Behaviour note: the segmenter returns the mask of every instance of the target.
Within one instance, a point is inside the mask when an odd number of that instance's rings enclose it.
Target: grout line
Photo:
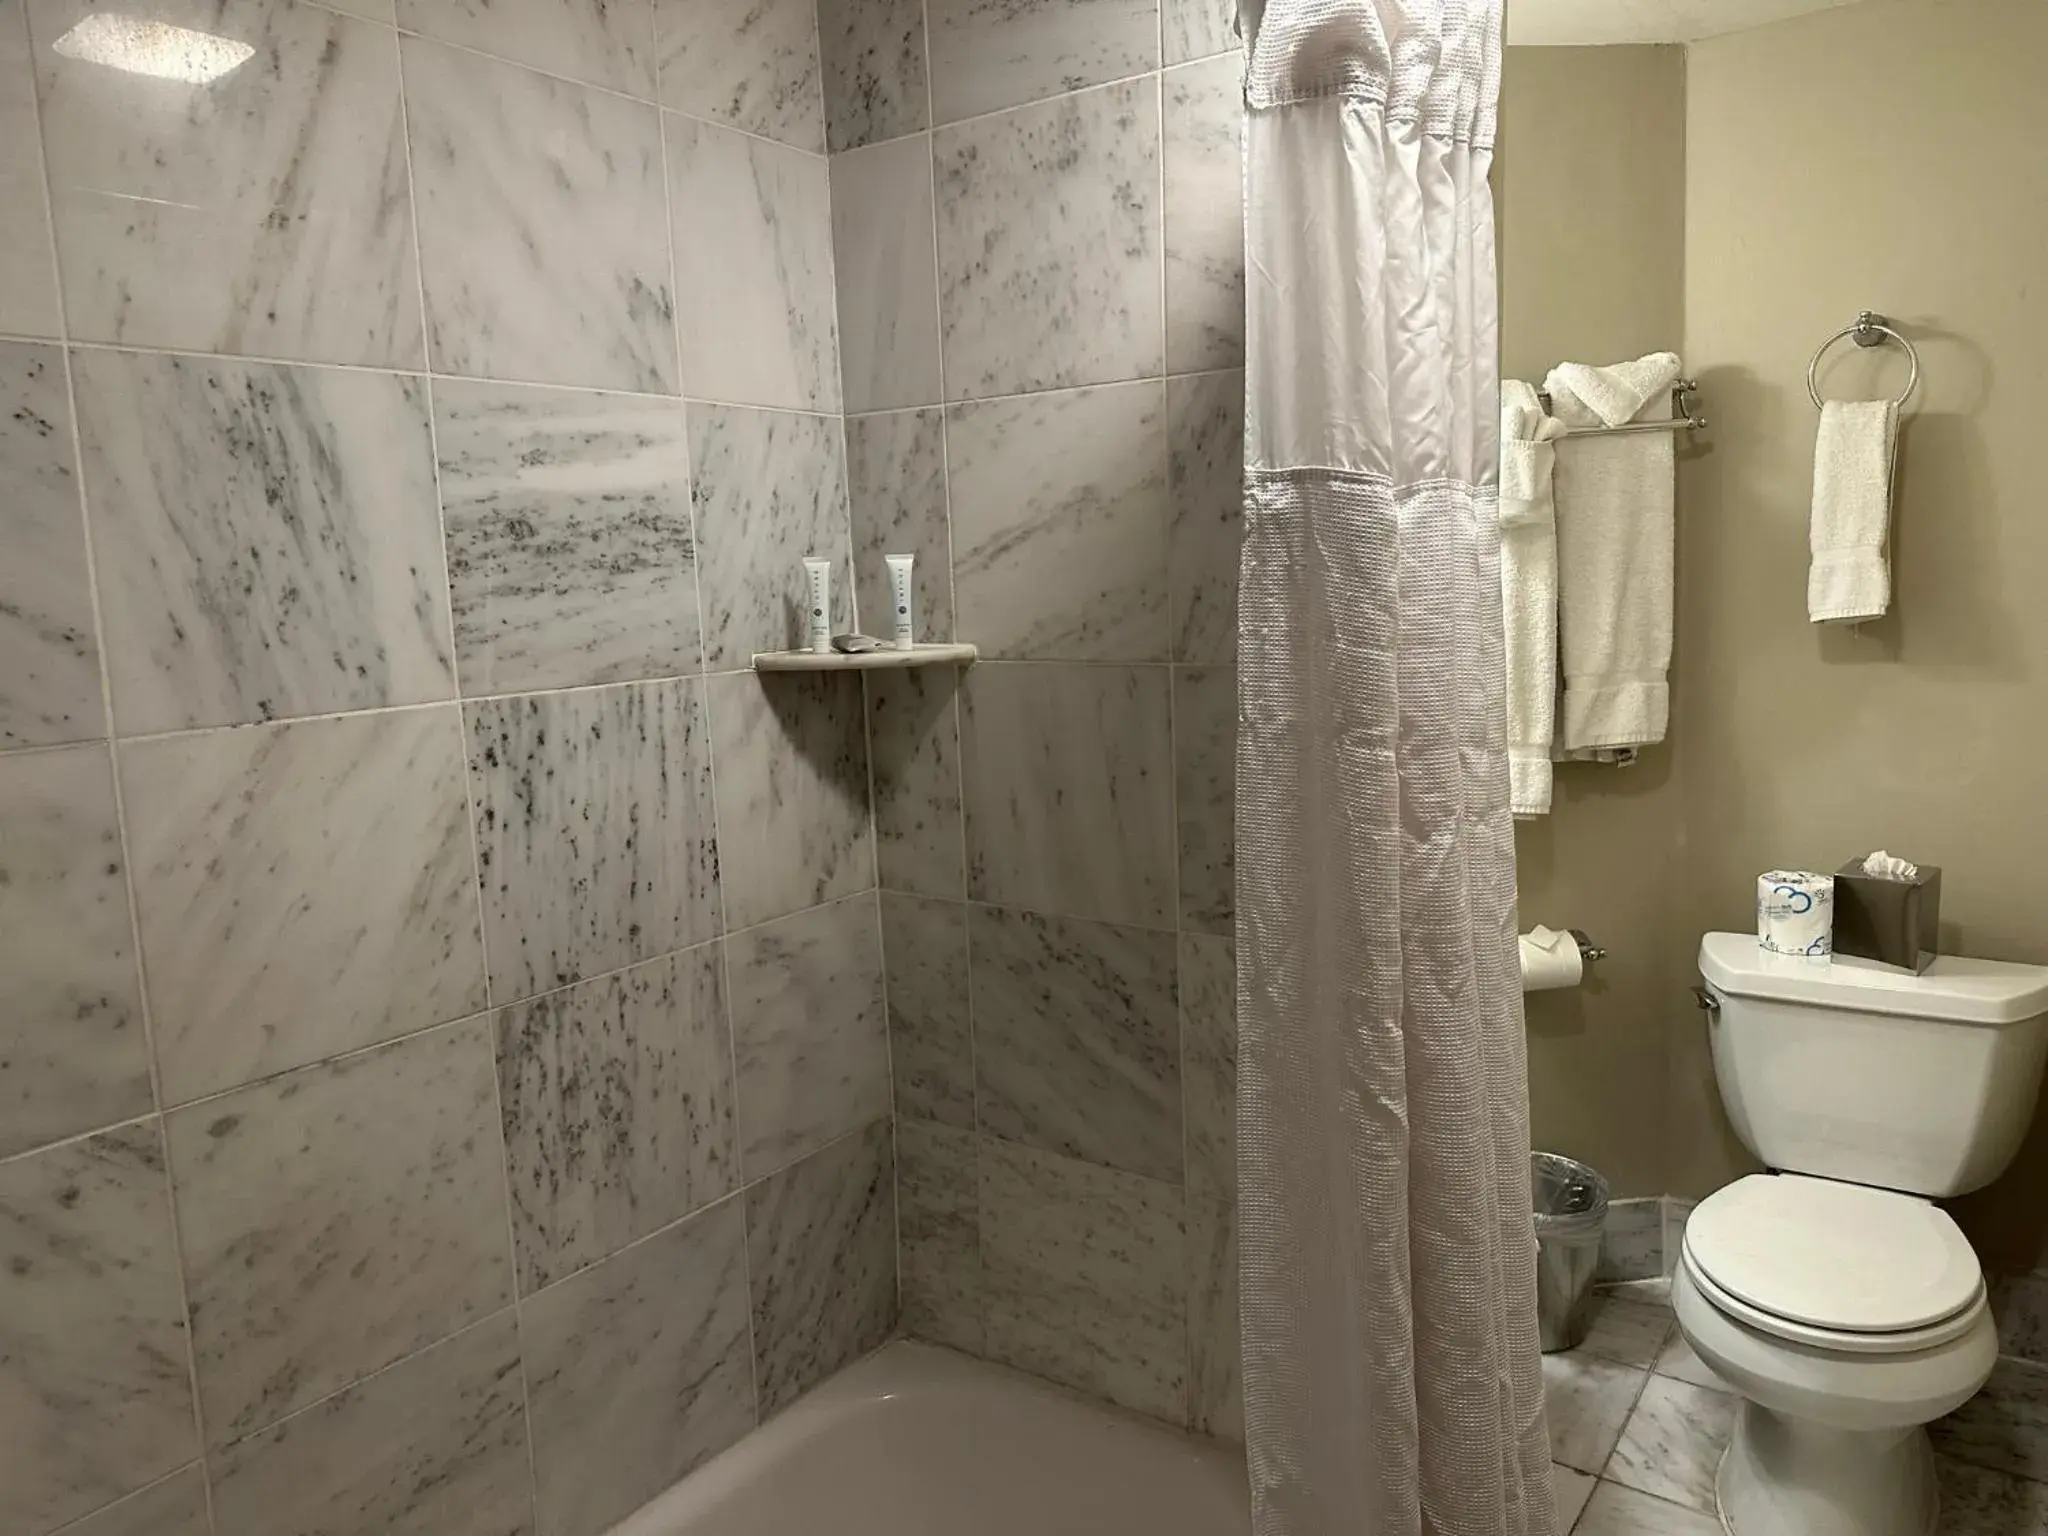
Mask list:
[[[70,413],[72,463],[76,477],[77,509],[97,656],[103,728],[107,734],[103,760],[109,780],[122,872],[132,970],[151,1100],[154,1138],[162,1163],[162,1184],[171,1237],[171,1258],[184,1345],[185,1371],[206,1524],[209,1533],[216,1529],[204,1412],[202,1407],[186,1251],[170,1149],[169,1127],[163,1112],[163,1087],[140,923],[133,852],[121,774],[119,742],[114,738],[114,707],[104,611],[83,454],[83,429],[69,337],[70,323],[44,129],[41,93],[32,91],[31,119],[34,127],[67,406]],[[35,58],[33,27],[24,6],[20,35],[29,60]]]
[[[358,363],[318,358],[196,349],[7,332],[0,332],[0,344],[63,346],[75,351],[115,353],[229,364],[325,370],[431,379],[466,385],[487,385],[643,399],[713,408],[832,419],[839,413],[806,407],[694,395],[679,391],[651,391],[585,382],[508,377],[489,374],[451,372],[427,366]]]

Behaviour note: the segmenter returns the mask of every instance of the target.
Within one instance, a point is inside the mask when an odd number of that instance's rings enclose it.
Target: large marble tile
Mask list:
[[[423,382],[389,374],[84,350],[73,357],[84,476],[92,520],[115,721],[123,734],[340,712],[453,697],[454,687],[428,404]]]
[[[1661,1197],[1615,1199],[1610,1202],[1603,1230],[1597,1277],[1601,1282],[1642,1280],[1662,1275],[1661,1259],[1663,1239]]]
[[[1235,777],[1238,729],[1237,680],[1234,666],[1174,668],[1174,726],[1176,809],[1178,823],[1180,915],[1184,928],[1229,935],[1234,929]]]
[[[1168,511],[1164,385],[1146,382],[967,404],[948,410],[946,431],[957,598],[984,656],[1007,659],[1163,661],[1168,657]]]
[[[1185,1421],[1187,1349],[1181,1190],[1171,1185],[983,1137],[978,1160],[986,1348],[992,1358],[1174,1423]]]
[[[1234,1198],[1190,1195],[1187,1208],[1187,1257],[1189,1384],[1189,1427],[1198,1432],[1242,1443],[1245,1438],[1239,1319],[1239,1290]]]
[[[687,411],[707,668],[713,672],[745,668],[756,651],[799,648],[807,644],[807,595],[803,559],[813,556],[832,559],[832,615],[835,634],[853,626],[850,535],[843,443],[837,421],[823,416],[691,404]]]
[[[188,102],[183,88],[57,52],[53,45],[88,16],[106,14],[95,0],[29,0],[65,304],[72,338],[183,350],[412,368],[422,364],[418,284],[397,62],[388,30],[323,8],[261,0],[154,0],[147,17],[248,45],[253,54],[204,87],[203,105]]]
[[[933,112],[940,124],[1143,73],[1159,64],[1159,0],[928,0]]]
[[[1645,1369],[1593,1356],[1553,1353],[1542,1360],[1552,1461],[1598,1475],[1618,1440],[1648,1373]]]
[[[215,1536],[525,1536],[533,1527],[520,1357],[514,1313],[509,1308],[286,1420],[236,1443],[211,1458]]]
[[[408,35],[401,39],[430,354],[439,372],[670,393],[677,388],[676,342],[659,117],[656,108]]]
[[[62,331],[35,101],[35,76],[25,28],[26,5],[9,0],[0,6],[0,206],[8,210],[8,219],[0,227],[0,333],[54,337]]]
[[[0,568],[0,748],[53,744],[103,735],[106,729],[100,694],[99,659],[84,539],[84,521],[74,469],[70,410],[62,352],[54,346],[0,343],[0,506],[5,506],[8,558]]]
[[[875,867],[869,820],[867,758],[860,691],[846,676],[755,673],[733,673],[708,680],[728,925],[737,930],[874,887]]]
[[[960,674],[951,667],[872,672],[867,680],[879,881],[884,888],[957,899],[964,895],[964,836],[960,796],[957,700]]]
[[[1187,1173],[1189,1193],[1233,1200],[1236,1190],[1236,1122],[1237,1038],[1234,942],[1231,938],[1183,932],[1179,942],[1179,1010]]]
[[[1049,1151],[1173,1183],[1182,1180],[1183,1154],[1175,938],[1167,933],[988,907],[973,907],[969,919],[977,1096],[981,1130]]]
[[[2001,1357],[1985,1387],[1960,1409],[1929,1427],[1937,1450],[1955,1460],[2048,1482],[2048,1367]]]
[[[530,1293],[730,1193],[739,1184],[734,1138],[731,1050],[721,947],[715,942],[505,1009],[496,1018],[500,1099],[521,1291]]]
[[[974,1045],[971,1023],[967,911],[963,904],[884,891],[880,899],[888,997],[889,1043],[894,1075],[894,1106],[899,1116],[944,1123],[967,1131],[976,1128]]]
[[[131,938],[112,774],[104,746],[82,746],[0,759],[0,1157],[148,1112],[152,1106],[148,1052]]]
[[[1171,794],[1169,681],[1166,668],[1036,665],[976,666],[963,681],[963,774],[971,897],[1004,905],[1164,927],[1172,927],[1175,844]]]
[[[2048,1484],[1940,1458],[1937,1462],[1941,1536],[2041,1536],[2048,1531]]]
[[[61,1536],[214,1536],[208,1516],[204,1472],[195,1464],[128,1496],[65,1528]]]
[[[1244,114],[1241,60],[1232,53],[1168,71],[1164,76],[1164,210],[1166,366],[1173,373],[1242,366],[1244,359],[1244,312],[1243,159],[1240,142]]]
[[[928,87],[924,6],[921,0],[820,0],[817,7],[828,145],[834,153],[924,129],[928,124]]]
[[[937,402],[941,397],[932,171],[929,137],[919,134],[834,157],[831,165],[833,250],[840,327],[845,408],[851,412],[886,410]]]
[[[491,1313],[513,1299],[489,1025],[479,1020],[434,1030],[176,1111],[165,1121],[175,1181],[201,1403],[209,1437],[217,1444],[248,1434]]]
[[[135,890],[165,1101],[177,1103],[477,1011],[485,1001],[459,719],[451,706],[129,743],[121,752]]]
[[[951,554],[943,414],[934,409],[850,417],[845,423],[848,489],[859,621],[866,632],[887,639],[895,621],[886,555],[913,554],[913,625],[918,641],[954,639]]]
[[[823,157],[673,114],[665,114],[685,393],[693,398],[789,409],[838,411],[840,391],[828,167]]]
[[[1232,663],[1236,654],[1237,595],[1243,523],[1244,374],[1230,371],[1167,380],[1168,473],[1172,512],[1169,557],[1173,654],[1178,661],[1215,664]]]
[[[180,1466],[197,1452],[186,1332],[180,1309],[176,1251],[158,1125],[151,1120],[0,1164],[0,1274],[6,1277],[0,1316],[0,1424],[7,1450],[7,1475],[0,1479],[0,1530],[44,1533]]]
[[[1715,1475],[1734,1429],[1739,1400],[1736,1396],[1653,1375],[1647,1382],[1602,1473],[1605,1478],[1711,1514],[1715,1509]]]
[[[897,1316],[896,1214],[890,1125],[884,1118],[748,1189],[745,1199],[759,1391],[763,1413],[774,1412],[849,1362],[883,1344],[894,1330]]]
[[[720,1203],[521,1303],[540,1536],[594,1536],[752,1428],[757,1420],[750,1348],[745,1226],[740,1199]]]
[[[1234,0],[1162,0],[1162,25],[1165,63],[1171,65],[1224,52],[1237,53],[1242,46],[1237,31],[1237,6]]]
[[[1551,1474],[1555,1536],[1568,1536],[1596,1487],[1597,1480],[1593,1477],[1553,1463],[1550,1470]]]
[[[1163,320],[1160,241],[1158,81],[1152,77],[1053,99],[1023,110],[942,129],[935,136],[942,339],[947,394],[962,399],[1152,376],[1163,368]]]
[[[700,679],[685,679],[481,702],[465,706],[492,1001],[505,1003],[715,937],[719,930],[719,848],[715,827],[709,737]]]
[[[435,384],[434,404],[458,669],[463,693],[480,695],[656,678],[697,671],[702,660],[684,416],[678,403],[641,396],[445,380]]]
[[[695,117],[706,118],[816,153],[825,151],[825,113],[819,56],[819,18],[811,0],[653,0],[659,58],[659,99],[663,105]]]
[[[644,98],[654,94],[654,58],[648,0],[396,0],[397,23],[401,27],[559,76]]]
[[[1675,1331],[1672,1311],[1666,1306],[1601,1292],[1594,1300],[1590,1329],[1578,1347],[1579,1351],[1636,1366],[1652,1366],[1661,1360],[1667,1342]]]
[[[890,1061],[880,942],[874,897],[865,894],[745,931],[727,940],[741,1166],[751,1183],[890,1111]]]
[[[896,1123],[897,1185],[902,1325],[911,1336],[976,1354],[983,1351],[976,1148],[973,1132],[902,1117]]]
[[[1724,1528],[1716,1515],[1677,1505],[1616,1483],[1602,1481],[1594,1488],[1573,1532],[1573,1536],[1724,1536]]]

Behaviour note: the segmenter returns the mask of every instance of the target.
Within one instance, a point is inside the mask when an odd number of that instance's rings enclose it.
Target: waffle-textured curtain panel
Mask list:
[[[1499,84],[1500,0],[1270,0],[1248,17],[1246,161],[1248,308],[1246,533],[1241,572],[1237,846],[1241,1287],[1248,1440],[1258,1536],[1549,1536],[1553,1523],[1535,1322],[1526,1062],[1517,962],[1498,556],[1496,294],[1489,170]]]

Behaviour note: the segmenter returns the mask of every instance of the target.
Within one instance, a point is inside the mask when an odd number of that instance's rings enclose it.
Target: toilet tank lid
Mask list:
[[[1978,1024],[2007,1024],[2048,1014],[2048,967],[1943,955],[1933,960],[1926,971],[1917,976],[1858,957],[1836,956],[1829,962],[1763,951],[1752,934],[1708,933],[1702,939],[1698,962],[1703,977],[1718,993],[1878,1013]]]

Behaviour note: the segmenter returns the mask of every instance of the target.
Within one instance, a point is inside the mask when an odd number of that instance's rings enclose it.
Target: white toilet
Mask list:
[[[1720,1093],[1739,1138],[1773,1172],[1742,1178],[1701,1201],[1689,1220],[1671,1290],[1679,1328],[1696,1353],[1745,1400],[1716,1484],[1721,1517],[1731,1536],[1931,1536],[1938,1508],[1927,1424],[1964,1403],[1988,1380],[1998,1350],[1980,1265],[1962,1231],[1931,1201],[1984,1186],[2009,1164],[2031,1120],[2048,1045],[2048,968],[1942,956],[1919,977],[1842,956],[1830,964],[1761,952],[1753,935],[1716,933],[1703,938],[1699,960]]]

